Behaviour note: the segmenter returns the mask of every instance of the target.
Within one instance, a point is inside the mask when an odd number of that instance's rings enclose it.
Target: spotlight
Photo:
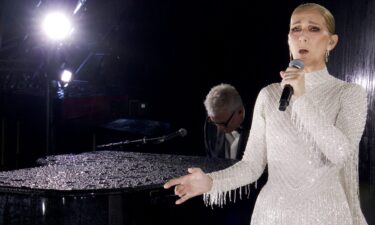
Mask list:
[[[55,40],[61,40],[67,37],[72,31],[73,30],[70,22],[68,18],[63,14],[58,12],[54,12],[47,15],[44,20],[43,25],[43,29],[46,34],[50,39]]]
[[[66,84],[70,82],[72,77],[72,72],[68,70],[64,70],[61,75],[61,81],[65,83]]]
[[[61,73],[60,80],[56,81],[55,79],[54,83],[58,86],[56,86],[57,90],[56,88],[57,97],[60,99],[63,99],[65,95],[65,88],[68,87],[70,80],[71,82],[72,76],[72,72],[66,69]]]

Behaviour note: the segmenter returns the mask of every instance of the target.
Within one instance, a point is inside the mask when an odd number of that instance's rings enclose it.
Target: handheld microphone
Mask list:
[[[282,92],[279,103],[280,103],[279,108],[280,111],[285,111],[287,107],[289,104],[290,99],[293,94],[293,88],[291,85],[287,84],[286,84]],[[291,61],[290,60],[289,67],[293,67],[298,69],[302,69],[304,68],[304,64],[302,60],[299,59],[295,59]]]

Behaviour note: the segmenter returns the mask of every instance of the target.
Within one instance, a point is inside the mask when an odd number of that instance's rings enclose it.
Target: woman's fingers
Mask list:
[[[180,178],[175,178],[170,180],[166,183],[165,183],[163,187],[166,189],[168,189],[173,186],[180,184],[181,184],[184,179],[184,177],[178,177]]]
[[[294,79],[295,79],[301,76],[302,74],[299,72],[293,71],[287,72],[281,71],[280,73],[280,77],[281,76],[283,80]]]
[[[178,205],[183,203],[192,197],[193,196],[189,196],[188,194],[186,194],[184,195],[178,199],[178,200],[174,203]]]
[[[187,189],[185,185],[182,184],[182,183],[186,178],[188,175],[186,176],[185,176],[173,179],[164,184],[164,188],[168,189],[169,188],[173,186],[175,186],[174,191],[176,196],[181,197],[174,203],[178,204],[182,204],[183,203],[192,197],[194,196],[191,194],[189,194],[189,190]],[[191,169],[190,167],[189,170]],[[192,191],[191,189],[190,192]]]
[[[178,184],[180,185],[176,185],[174,190],[175,194],[176,195],[180,197],[184,196],[186,194],[185,187],[184,185]]]
[[[188,168],[188,174],[184,176],[176,178],[170,180],[164,184],[164,188],[167,189],[175,185],[174,191],[175,195],[180,197],[176,202],[176,204],[180,204],[191,198],[204,193],[210,191],[213,184],[212,178],[206,174],[199,168]]]
[[[204,172],[199,168],[194,167],[192,168],[188,168],[188,172],[191,173]]]
[[[287,68],[287,70],[285,71],[280,71],[280,75],[282,78],[281,86],[283,87],[288,84],[292,86],[293,88],[293,95],[297,97],[298,97],[304,94],[306,92],[305,91],[304,70],[299,70],[295,68]]]
[[[184,176],[172,179],[165,183],[163,187],[166,189],[168,189],[173,186],[180,185],[178,184],[183,184],[188,178],[189,175],[186,175]],[[188,168],[188,172],[191,174],[198,173],[203,173],[203,171],[199,168]]]

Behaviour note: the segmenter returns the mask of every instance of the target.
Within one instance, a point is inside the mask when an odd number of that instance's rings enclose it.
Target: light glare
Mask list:
[[[43,23],[43,29],[47,36],[53,40],[61,40],[65,38],[71,33],[72,29],[71,24],[69,20],[64,14],[57,12],[53,13],[51,13],[46,16]]]
[[[65,82],[66,83],[70,82],[70,81],[72,77],[72,72],[68,71],[69,70],[64,70],[62,73],[61,77],[61,81]]]

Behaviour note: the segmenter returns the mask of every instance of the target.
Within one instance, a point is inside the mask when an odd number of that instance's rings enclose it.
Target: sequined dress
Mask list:
[[[231,167],[224,170],[208,174],[213,178],[213,186],[210,192],[204,194],[204,199],[207,205],[222,205],[229,200],[233,201],[233,190],[257,181],[267,164],[268,170],[268,180],[258,196],[250,225],[360,225],[367,224],[360,208],[358,189],[358,155],[359,143],[365,126],[367,110],[367,94],[359,85],[348,83],[335,78],[329,74],[327,68],[321,70],[305,74],[305,83],[306,93],[297,99],[292,98],[287,110],[283,112],[278,110],[280,96],[282,88],[278,82],[261,89],[255,105],[251,130],[248,143],[242,160]]]

